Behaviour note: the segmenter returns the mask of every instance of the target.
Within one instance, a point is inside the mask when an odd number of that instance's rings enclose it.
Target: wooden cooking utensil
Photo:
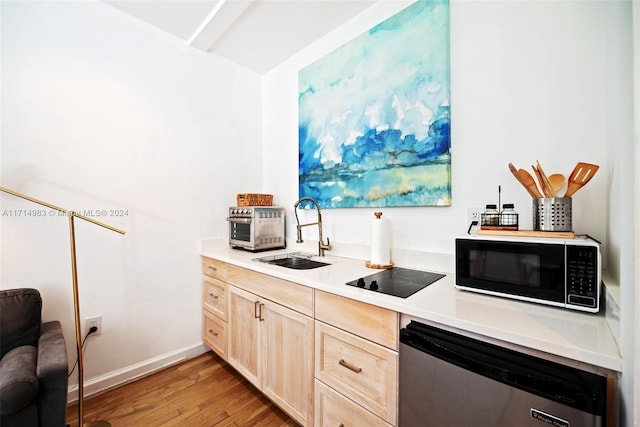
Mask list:
[[[534,179],[529,172],[524,169],[519,169],[518,174],[523,185],[528,188],[532,197],[539,198],[543,197],[537,187],[536,183]]]
[[[545,186],[545,183],[539,170],[535,165],[532,165],[532,168],[536,176],[544,197],[552,197],[551,194],[550,190]]]
[[[552,187],[546,174],[542,168],[540,163],[537,159],[536,162],[536,166],[541,178],[544,183],[544,187],[547,191],[548,197],[555,197],[555,193],[553,191]]]
[[[567,186],[567,190],[564,197],[570,197],[576,192],[590,181],[593,177],[599,168],[599,166],[597,165],[582,162],[578,162],[569,177]]]
[[[557,197],[560,191],[565,185],[565,176],[562,174],[553,174],[548,177],[548,178],[551,188],[553,195],[553,197]]]
[[[511,163],[509,163],[509,169],[514,176],[518,182],[520,182],[530,195],[533,198],[537,198],[537,197],[536,193],[533,193],[531,189],[523,182],[516,167]],[[536,190],[537,192],[537,187]]]

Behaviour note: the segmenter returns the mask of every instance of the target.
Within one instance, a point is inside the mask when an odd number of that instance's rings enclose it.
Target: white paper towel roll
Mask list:
[[[371,253],[370,264],[375,265],[386,266],[391,264],[390,259],[390,239],[389,220],[381,218],[382,214],[381,212],[376,212],[373,214],[377,217],[371,221]]]

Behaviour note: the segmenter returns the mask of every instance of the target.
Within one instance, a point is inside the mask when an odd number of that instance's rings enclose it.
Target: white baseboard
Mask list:
[[[85,398],[131,382],[173,365],[191,359],[210,350],[203,343],[192,347],[188,347],[137,363],[93,378],[85,379],[84,384],[84,394]],[[78,384],[68,387],[68,403],[73,403],[78,401]]]

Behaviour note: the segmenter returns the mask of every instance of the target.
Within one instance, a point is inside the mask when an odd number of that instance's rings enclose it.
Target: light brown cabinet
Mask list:
[[[227,323],[204,309],[203,314],[203,340],[207,346],[224,359],[226,360],[227,356]]]
[[[361,337],[397,351],[399,347],[399,314],[394,311],[341,296],[317,290],[315,294],[315,319],[332,325]]]
[[[264,320],[261,331],[262,349],[262,391],[277,404],[303,425],[312,426],[313,418],[314,327],[313,319],[274,303],[265,303],[261,314]]]
[[[226,283],[218,279],[206,276],[203,277],[203,308],[207,310],[218,317],[223,320],[227,320],[226,299]]]
[[[230,326],[229,335],[229,343],[227,361],[246,378],[258,388],[261,388],[259,373],[259,353],[261,349],[259,342],[259,308],[260,301],[257,296],[236,287],[229,286],[229,313],[228,317]]]
[[[316,390],[320,389],[323,393],[316,396],[315,426],[327,425],[327,420],[336,425],[393,425],[397,424],[398,366],[398,313],[346,298],[316,290],[315,301],[315,359]],[[354,413],[366,414],[360,418],[373,420],[365,424],[354,422]],[[351,408],[342,412],[338,410],[345,407]],[[330,395],[332,400],[323,402]]]
[[[308,310],[304,306],[302,310],[312,312],[312,289],[236,267],[229,266],[229,281],[235,281],[228,285],[229,305],[229,341],[228,362],[266,395],[298,422],[306,427],[313,424],[313,387],[314,327],[313,318],[293,309],[289,305],[300,308],[301,300],[294,297],[299,293],[304,296],[307,290],[311,291]],[[263,291],[276,301],[271,300],[263,295],[238,287],[237,285]],[[275,289],[268,286],[274,283],[273,279],[277,280]]]
[[[342,395],[318,380],[315,380],[315,411],[316,415],[315,424],[316,427],[334,427],[338,426],[349,427],[393,427],[388,423]]]
[[[204,343],[226,361],[227,355],[227,286],[225,282],[227,275],[227,264],[206,257],[202,257],[202,271],[203,275],[202,294],[203,311],[202,318],[202,335]]]
[[[203,256],[203,339],[205,343],[300,424],[304,426],[352,426],[391,427],[397,423],[399,316],[396,312],[329,293],[212,259]]]

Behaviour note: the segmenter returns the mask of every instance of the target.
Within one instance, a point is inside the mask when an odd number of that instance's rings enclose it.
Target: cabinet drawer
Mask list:
[[[215,352],[225,360],[227,359],[227,322],[222,320],[204,310],[203,315],[203,341]]]
[[[203,276],[203,306],[212,313],[224,320],[227,320],[227,315],[226,304],[227,300],[226,295],[226,283],[220,280],[207,276]]]
[[[399,317],[397,312],[347,298],[325,292],[316,290],[315,295],[315,318],[329,324],[397,351],[399,336]]]
[[[398,353],[389,349],[320,322],[316,322],[315,331],[315,337],[316,365],[315,370],[316,378],[320,380],[342,394],[388,422],[395,425],[397,412]]]
[[[315,416],[314,427],[334,427],[338,426],[349,427],[392,427],[392,425],[384,421],[380,418],[343,396],[316,379],[315,384]]]
[[[268,300],[272,301],[299,312],[308,316],[313,316],[313,288],[309,287],[243,268],[234,266],[228,266],[228,282],[238,287],[261,296]]]
[[[216,278],[223,281],[227,280],[228,265],[226,263],[206,257],[202,257],[202,266],[203,274],[212,277]]]

